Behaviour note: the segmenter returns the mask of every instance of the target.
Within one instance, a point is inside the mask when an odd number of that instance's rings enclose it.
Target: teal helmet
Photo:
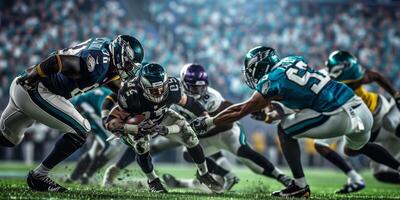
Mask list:
[[[329,73],[329,76],[333,79],[341,81],[346,79],[345,74],[342,72],[347,71],[350,73],[353,70],[358,70],[359,66],[358,61],[357,63],[357,58],[348,52],[346,51],[342,51],[338,50],[331,53],[330,54],[327,61],[326,60],[325,64]]]
[[[139,85],[143,90],[143,94],[145,98],[153,102],[158,103],[162,101],[167,95],[169,91],[168,84],[168,76],[165,70],[161,65],[155,63],[151,63],[144,66],[142,66],[139,72]]]
[[[142,46],[140,42],[135,38],[131,36],[127,35],[118,35],[110,44],[110,49],[112,56],[112,60],[114,65],[117,69],[120,77],[123,81],[125,81],[135,76],[137,69],[139,68],[144,56],[144,51]]]
[[[264,75],[269,73],[280,60],[279,56],[278,56],[273,48],[269,47],[262,46],[258,46],[248,51],[245,57],[244,64],[242,71],[245,78],[246,83],[251,89],[255,89],[258,82]]]

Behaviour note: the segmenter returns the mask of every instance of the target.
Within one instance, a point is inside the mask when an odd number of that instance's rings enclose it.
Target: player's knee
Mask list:
[[[17,145],[15,144],[5,137],[3,132],[1,130],[0,132],[0,146],[5,147],[14,147]]]
[[[196,135],[193,131],[191,131],[188,129],[184,129],[182,136],[182,140],[185,146],[189,148],[192,148],[199,144],[199,141]]]
[[[138,141],[135,145],[135,150],[137,154],[142,155],[143,155],[149,152],[150,150],[150,143],[147,141]]]

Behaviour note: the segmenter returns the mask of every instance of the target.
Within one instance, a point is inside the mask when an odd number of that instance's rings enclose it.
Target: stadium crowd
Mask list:
[[[202,64],[208,69],[213,87],[221,91],[224,96],[236,102],[241,100],[251,93],[241,79],[241,69],[244,53],[254,45],[265,44],[276,48],[281,55],[303,55],[312,66],[321,67],[331,50],[343,49],[354,53],[365,66],[383,71],[392,81],[396,88],[400,88],[400,28],[397,24],[400,18],[400,9],[383,5],[372,8],[365,4],[339,3],[326,2],[312,3],[305,1],[272,1],[268,4],[260,0],[249,2],[244,0],[228,1],[199,0],[194,2],[187,0],[178,0],[162,1],[152,0],[148,2],[148,19],[134,19],[126,8],[126,1],[84,0],[49,1],[41,2],[34,0],[27,1],[17,0],[9,2],[3,0],[0,5],[0,110],[4,108],[8,100],[9,86],[13,78],[25,68],[38,62],[54,50],[70,46],[91,37],[113,37],[118,34],[128,34],[136,36],[144,45],[145,53],[145,61],[155,61],[167,67],[171,75],[178,75],[180,67],[186,62],[197,62]]]

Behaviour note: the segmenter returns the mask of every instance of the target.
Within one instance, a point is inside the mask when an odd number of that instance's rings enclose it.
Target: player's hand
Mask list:
[[[251,118],[259,121],[263,121],[264,122],[266,120],[267,116],[264,110],[262,110],[252,113],[251,114],[250,118],[251,116]]]
[[[394,96],[393,96],[395,101],[398,108],[399,110],[400,108],[400,92],[396,92]]]
[[[213,125],[212,118],[211,118],[207,116],[203,116],[205,117],[200,117],[193,120],[190,124],[191,127],[197,135],[201,135],[207,132]]]
[[[152,132],[154,132],[160,135],[164,136],[168,135],[169,131],[167,127],[162,125],[157,125],[152,128]]]
[[[119,120],[114,119],[112,120],[106,124],[106,128],[115,135],[119,137],[124,134],[124,124],[119,121]]]

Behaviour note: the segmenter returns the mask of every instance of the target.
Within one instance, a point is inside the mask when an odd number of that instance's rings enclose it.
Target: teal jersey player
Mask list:
[[[73,98],[70,102],[75,106],[79,106],[85,109],[85,105],[89,106],[93,109],[93,113],[100,117],[101,116],[101,112],[102,104],[106,97],[112,93],[110,89],[103,87],[96,89]],[[89,110],[84,110],[87,111]]]
[[[330,112],[337,109],[354,96],[354,94],[352,90],[344,84],[331,80],[329,76],[321,73],[307,66],[306,62],[302,57],[296,56],[292,56],[281,59],[268,74],[263,76],[256,86],[256,91],[263,95],[265,97],[270,97],[278,98],[281,103],[290,108],[298,110],[307,108],[312,109],[318,112]]]
[[[351,83],[359,81],[364,78],[365,73],[365,69],[361,66],[357,60],[357,58],[346,52],[340,51],[335,51],[330,54],[325,64],[329,70],[329,75],[334,79],[341,82],[346,83]]]

